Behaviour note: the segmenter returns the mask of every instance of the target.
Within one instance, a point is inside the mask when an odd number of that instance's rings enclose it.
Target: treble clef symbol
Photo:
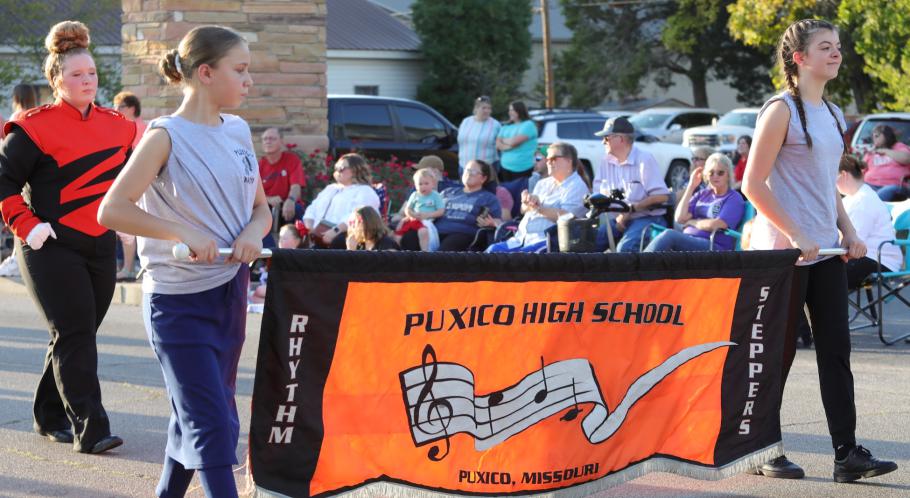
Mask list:
[[[446,457],[450,449],[450,436],[446,430],[452,419],[453,407],[447,399],[436,399],[432,391],[433,385],[436,381],[438,369],[435,351],[429,343],[422,352],[421,368],[424,378],[424,383],[416,400],[414,418],[415,426],[419,426],[421,422],[420,417],[421,407],[429,397],[429,405],[427,409],[426,422],[433,430],[438,423],[440,429],[433,432],[420,428],[430,434],[437,434],[441,432],[444,434],[445,449],[441,456],[439,446],[434,446],[428,450],[428,458],[432,461],[440,461]]]

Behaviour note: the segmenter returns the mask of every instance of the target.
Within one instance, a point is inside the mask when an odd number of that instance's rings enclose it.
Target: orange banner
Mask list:
[[[630,408],[626,421],[608,440],[591,445],[578,419],[566,422],[553,415],[491,448],[478,452],[473,436],[458,433],[449,437],[451,447],[444,465],[427,457],[427,449],[415,447],[398,380],[401,371],[420,364],[423,350],[431,342],[439,360],[465,366],[473,373],[477,395],[492,393],[518,382],[524,374],[541,368],[539,357],[547,364],[581,358],[592,364],[606,407],[617,407],[634,381],[676,353],[692,346],[728,340],[739,279],[606,283],[576,282],[353,283],[349,285],[335,352],[324,395],[325,434],[310,492],[314,494],[358,484],[385,472],[389,462],[395,462],[396,477],[436,488],[493,493],[511,490],[516,484],[529,491],[552,488],[554,473],[570,474],[563,484],[589,481],[658,453],[711,465],[720,421],[720,385],[727,348],[720,348],[682,364]],[[640,302],[629,302],[628,296],[648,297]],[[568,301],[583,295],[598,297]],[[364,412],[383,416],[364,417]]]

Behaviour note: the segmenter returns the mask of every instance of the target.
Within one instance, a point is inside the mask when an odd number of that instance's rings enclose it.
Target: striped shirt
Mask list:
[[[459,170],[463,171],[466,165],[470,160],[479,159],[491,164],[498,159],[498,152],[496,148],[496,139],[502,126],[496,119],[490,118],[479,123],[473,115],[465,118],[460,125],[458,131],[459,161]]]

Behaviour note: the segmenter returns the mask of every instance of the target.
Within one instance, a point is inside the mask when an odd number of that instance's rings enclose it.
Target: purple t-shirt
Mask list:
[[[741,195],[733,189],[721,196],[716,196],[711,188],[705,188],[695,194],[690,201],[688,209],[694,219],[711,219],[720,218],[727,224],[728,228],[736,229],[744,214],[744,201]],[[715,235],[714,248],[721,250],[731,250],[734,246],[734,238],[719,232]],[[683,232],[689,235],[706,239],[710,239],[710,232],[703,231],[691,226],[686,226]]]

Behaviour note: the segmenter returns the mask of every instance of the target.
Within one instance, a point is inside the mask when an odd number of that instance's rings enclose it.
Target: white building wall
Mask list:
[[[423,62],[416,54],[405,52],[350,51],[329,50],[327,54],[327,94],[353,94],[356,86],[378,86],[380,96],[414,99],[417,94],[417,88],[424,76]]]

